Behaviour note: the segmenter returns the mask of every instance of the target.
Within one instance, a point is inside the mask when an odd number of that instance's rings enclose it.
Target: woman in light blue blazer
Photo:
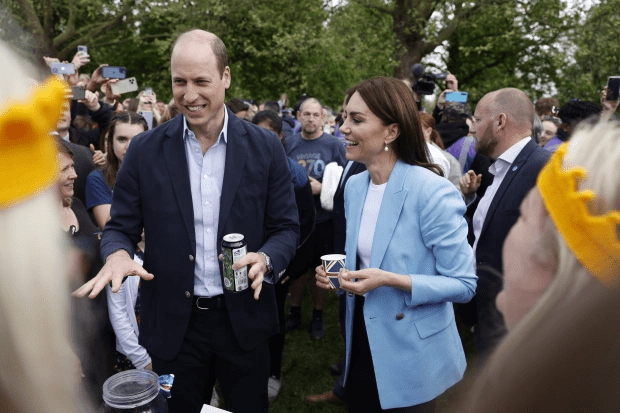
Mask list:
[[[474,271],[472,251],[467,242],[467,225],[463,217],[465,205],[456,189],[442,174],[438,166],[430,163],[412,91],[400,80],[378,77],[355,86],[345,114],[345,121],[341,129],[347,140],[347,159],[364,163],[368,170],[349,179],[345,191],[345,213],[347,221],[346,266],[338,275],[342,290],[348,291],[346,325],[346,364],[345,375],[350,412],[433,412],[435,398],[462,378],[466,365],[463,348],[457,331],[452,302],[467,303],[475,293],[477,278]],[[324,288],[331,288],[325,273],[320,266],[317,270],[317,284]]]

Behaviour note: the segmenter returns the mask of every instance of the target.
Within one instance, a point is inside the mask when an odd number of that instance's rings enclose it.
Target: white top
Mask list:
[[[376,185],[370,182],[361,218],[358,242],[357,253],[360,259],[360,269],[364,269],[369,267],[372,246],[376,224],[383,196],[387,183]]]
[[[116,350],[127,356],[137,369],[142,369],[151,363],[151,359],[145,348],[140,345],[138,341],[139,331],[134,309],[136,303],[140,278],[139,276],[129,276],[121,285],[119,292],[112,293],[110,285],[106,285],[106,291],[109,317],[116,336]],[[138,263],[142,265],[141,260],[134,258]]]
[[[475,242],[473,247],[474,267],[476,266],[475,258],[477,246],[481,232],[483,226],[490,206],[496,193],[512,164],[517,157],[530,140],[532,138],[528,137],[521,140],[512,146],[502,154],[498,158],[489,168],[489,172],[494,175],[494,179],[492,183],[487,189],[479,203],[474,214],[473,221],[473,226],[475,238]]]
[[[450,174],[450,163],[446,157],[441,150],[441,149],[428,142],[426,144],[429,150],[431,157],[430,162],[439,165],[442,169],[445,177],[447,178]]]

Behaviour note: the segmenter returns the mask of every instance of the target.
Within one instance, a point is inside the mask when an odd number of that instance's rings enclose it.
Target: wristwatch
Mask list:
[[[273,271],[273,266],[270,258],[266,253],[259,251],[258,253],[264,256],[266,260],[267,266],[267,272],[264,274],[266,275],[271,274]]]

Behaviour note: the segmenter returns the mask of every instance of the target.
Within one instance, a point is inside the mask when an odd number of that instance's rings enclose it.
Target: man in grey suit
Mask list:
[[[503,316],[496,307],[495,299],[503,287],[503,265],[502,252],[504,241],[510,229],[519,217],[519,207],[524,197],[536,183],[537,175],[549,158],[550,153],[536,144],[531,138],[532,125],[535,114],[534,106],[526,94],[518,89],[507,88],[489,93],[478,103],[474,114],[473,127],[476,140],[476,151],[497,160],[488,168],[494,179],[482,198],[474,200],[469,208],[475,208],[472,225],[475,240],[473,248],[478,279],[476,295],[478,322],[476,329],[476,342],[481,360],[485,359],[499,343],[506,332]],[[466,195],[474,194],[480,183],[481,176],[469,171],[461,180],[461,190]]]

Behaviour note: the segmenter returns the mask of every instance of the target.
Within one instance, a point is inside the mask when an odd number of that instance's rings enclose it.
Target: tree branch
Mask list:
[[[116,45],[121,44],[127,41],[128,40],[127,38],[123,38],[123,39],[105,42],[104,43],[100,43],[92,44],[93,49],[94,48],[99,48],[103,47]],[[150,39],[155,38],[169,38],[170,34],[168,33],[164,33],[166,34],[156,34],[152,35],[140,36],[140,40]]]
[[[32,0],[17,0],[23,11],[25,19],[25,24],[27,29],[32,33],[35,40],[39,43],[42,48],[46,48],[48,45],[45,36],[43,28],[37,16]]]
[[[366,2],[362,4],[362,5],[367,8],[375,10],[388,15],[393,16],[393,10],[390,8],[381,6],[374,4],[370,4]]]
[[[86,26],[78,30],[78,36],[74,36],[74,40],[67,43],[63,47],[59,55],[64,55],[65,53],[69,53],[79,45],[87,42],[91,42],[95,40],[103,33],[113,29],[122,23],[131,24],[135,19],[132,17],[127,17],[125,22],[123,22],[123,18],[132,10],[133,1],[131,4],[127,4],[119,13],[115,18],[109,21],[101,23],[97,23]],[[63,35],[58,35],[57,39],[61,37]]]
[[[43,20],[43,28],[44,34],[47,39],[51,39],[54,37],[53,16],[53,7],[52,0],[42,0]]]

